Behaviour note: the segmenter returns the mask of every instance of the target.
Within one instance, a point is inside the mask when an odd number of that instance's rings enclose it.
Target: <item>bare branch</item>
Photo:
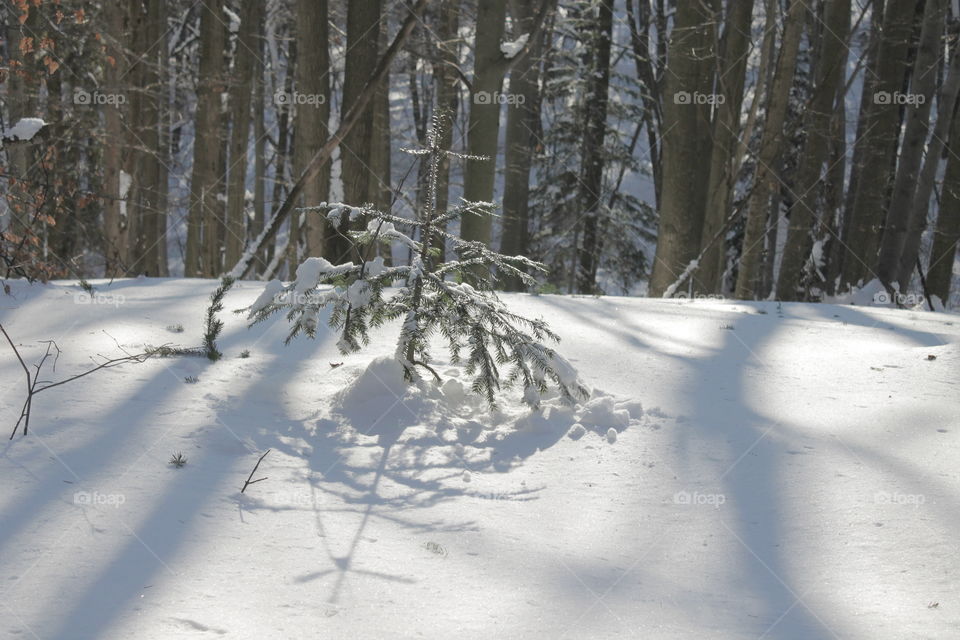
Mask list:
[[[54,388],[104,369],[112,368],[126,363],[133,362],[141,363],[159,354],[159,350],[153,349],[137,354],[130,354],[123,350],[126,355],[116,358],[108,359],[93,368],[81,373],[56,382],[39,379],[43,366],[53,356],[53,363],[51,369],[55,372],[56,365],[62,352],[56,342],[51,340],[40,342],[46,345],[46,352],[34,366],[36,373],[32,374],[6,330],[0,325],[0,329],[13,350],[25,373],[27,380],[26,398],[22,410],[9,439],[13,438],[23,423],[23,435],[27,435],[33,400],[34,396],[43,391]]]
[[[241,493],[244,493],[246,488],[250,485],[267,479],[269,478],[267,477],[260,478],[256,480],[251,480],[251,479],[258,468],[263,459],[270,453],[271,449],[268,449],[258,460],[256,464],[246,480],[242,489],[241,488]]]

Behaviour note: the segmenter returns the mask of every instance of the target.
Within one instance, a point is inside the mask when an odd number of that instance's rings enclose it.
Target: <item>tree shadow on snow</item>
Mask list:
[[[560,407],[509,416],[466,411],[469,417],[437,420],[436,405],[424,397],[386,394],[370,403],[344,412],[334,409],[330,415],[303,425],[304,431],[296,438],[286,438],[271,444],[292,456],[307,457],[308,467],[304,480],[310,484],[317,531],[330,562],[331,567],[297,576],[295,581],[332,580],[328,603],[337,604],[347,575],[353,573],[397,583],[413,582],[406,576],[367,571],[357,565],[358,552],[372,522],[380,520],[415,534],[479,530],[475,520],[448,522],[436,516],[426,519],[416,513],[454,500],[496,500],[506,502],[536,501],[540,488],[535,487],[493,492],[482,488],[481,474],[509,472],[539,451],[555,445],[575,421],[574,411]],[[348,521],[356,521],[356,527],[347,546],[333,544],[337,535],[329,535]],[[501,420],[497,428],[491,428],[484,418]],[[272,508],[248,502],[246,509]],[[302,448],[304,443],[310,448],[305,455]]]
[[[680,472],[691,490],[715,490],[725,496],[725,502],[717,512],[720,520],[716,532],[723,537],[733,539],[740,554],[729,583],[741,585],[765,611],[753,621],[762,637],[787,639],[820,640],[852,633],[841,627],[842,612],[811,604],[812,597],[794,573],[805,560],[793,557],[783,540],[804,522],[795,522],[796,512],[789,513],[777,488],[783,486],[782,458],[784,441],[796,438],[787,415],[779,422],[750,408],[763,399],[756,396],[766,365],[761,354],[784,328],[784,318],[799,317],[809,321],[810,312],[827,320],[892,331],[919,346],[943,344],[941,337],[931,333],[891,326],[854,309],[837,310],[829,306],[807,305],[797,308],[784,304],[781,317],[773,314],[745,314],[737,318],[734,329],[725,333],[723,345],[698,363],[696,379],[684,395],[692,404],[675,432],[680,458],[687,461],[687,470]],[[893,468],[905,477],[913,470]],[[889,471],[893,463],[886,459],[881,462]],[[739,371],[741,375],[731,376],[730,371]],[[707,452],[708,460],[704,460],[701,450]]]

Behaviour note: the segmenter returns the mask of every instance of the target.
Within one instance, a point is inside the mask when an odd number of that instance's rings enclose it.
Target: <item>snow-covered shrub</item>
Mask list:
[[[367,221],[364,230],[350,232],[356,255],[375,256],[378,244],[401,245],[411,250],[411,265],[387,266],[381,257],[335,265],[320,257],[309,258],[298,267],[295,280],[288,284],[272,280],[248,311],[253,325],[283,310],[293,325],[286,342],[301,333],[314,337],[322,308],[332,307],[329,324],[342,334],[338,344],[342,353],[354,352],[369,342],[368,331],[390,320],[403,320],[394,355],[409,382],[418,378],[417,368],[429,371],[440,382],[440,377],[431,366],[430,339],[439,335],[446,343],[452,364],[463,362],[474,392],[484,397],[492,407],[501,385],[520,384],[524,389],[524,400],[533,407],[552,384],[567,403],[588,397],[572,366],[544,343],[559,341],[543,319],[529,319],[511,312],[493,291],[497,275],[511,274],[530,284],[535,282],[528,272],[543,271],[543,266],[524,257],[503,256],[480,243],[467,241],[447,232],[444,223],[468,215],[493,215],[494,203],[464,201],[444,213],[436,210],[437,176],[442,155],[465,157],[440,148],[439,122],[435,118],[426,149],[404,150],[429,162],[426,204],[416,220],[401,218],[367,206],[357,207],[341,203],[325,203],[305,210],[324,214],[333,226],[339,226],[345,216],[354,221]],[[458,259],[436,263],[433,248],[440,239],[451,244]]]

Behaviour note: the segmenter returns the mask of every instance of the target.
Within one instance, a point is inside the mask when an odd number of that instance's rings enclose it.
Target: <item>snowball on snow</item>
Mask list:
[[[628,412],[630,419],[637,420],[643,417],[644,413],[641,401],[636,400],[625,401],[617,402],[615,406],[618,409],[625,410]]]
[[[575,440],[579,440],[586,433],[586,429],[583,425],[579,423],[575,423],[569,430],[567,434],[570,439]]]
[[[615,443],[617,439],[617,431],[613,428],[609,428],[606,435],[608,442],[611,444]]]
[[[625,427],[629,425],[630,415],[629,410],[617,408],[615,398],[606,394],[589,400],[582,409],[579,420],[583,425],[597,427]]]
[[[45,121],[40,118],[21,118],[13,127],[4,131],[3,138],[11,140],[30,141],[41,128],[46,125]]]

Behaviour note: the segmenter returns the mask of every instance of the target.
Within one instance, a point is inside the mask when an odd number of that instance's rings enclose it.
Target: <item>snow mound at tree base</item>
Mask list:
[[[338,423],[360,436],[375,436],[381,441],[402,441],[431,432],[443,442],[481,443],[502,439],[512,434],[550,435],[557,439],[573,428],[582,435],[589,430],[606,438],[610,429],[620,432],[639,422],[644,414],[642,404],[636,400],[620,400],[600,390],[594,389],[586,402],[573,406],[563,403],[557,392],[552,390],[542,397],[538,408],[532,409],[523,402],[523,390],[518,388],[505,388],[498,399],[498,406],[492,410],[484,400],[471,392],[468,378],[460,367],[438,368],[442,380],[419,378],[412,383],[405,380],[403,366],[393,357],[380,357],[375,359],[333,399],[329,411]]]

